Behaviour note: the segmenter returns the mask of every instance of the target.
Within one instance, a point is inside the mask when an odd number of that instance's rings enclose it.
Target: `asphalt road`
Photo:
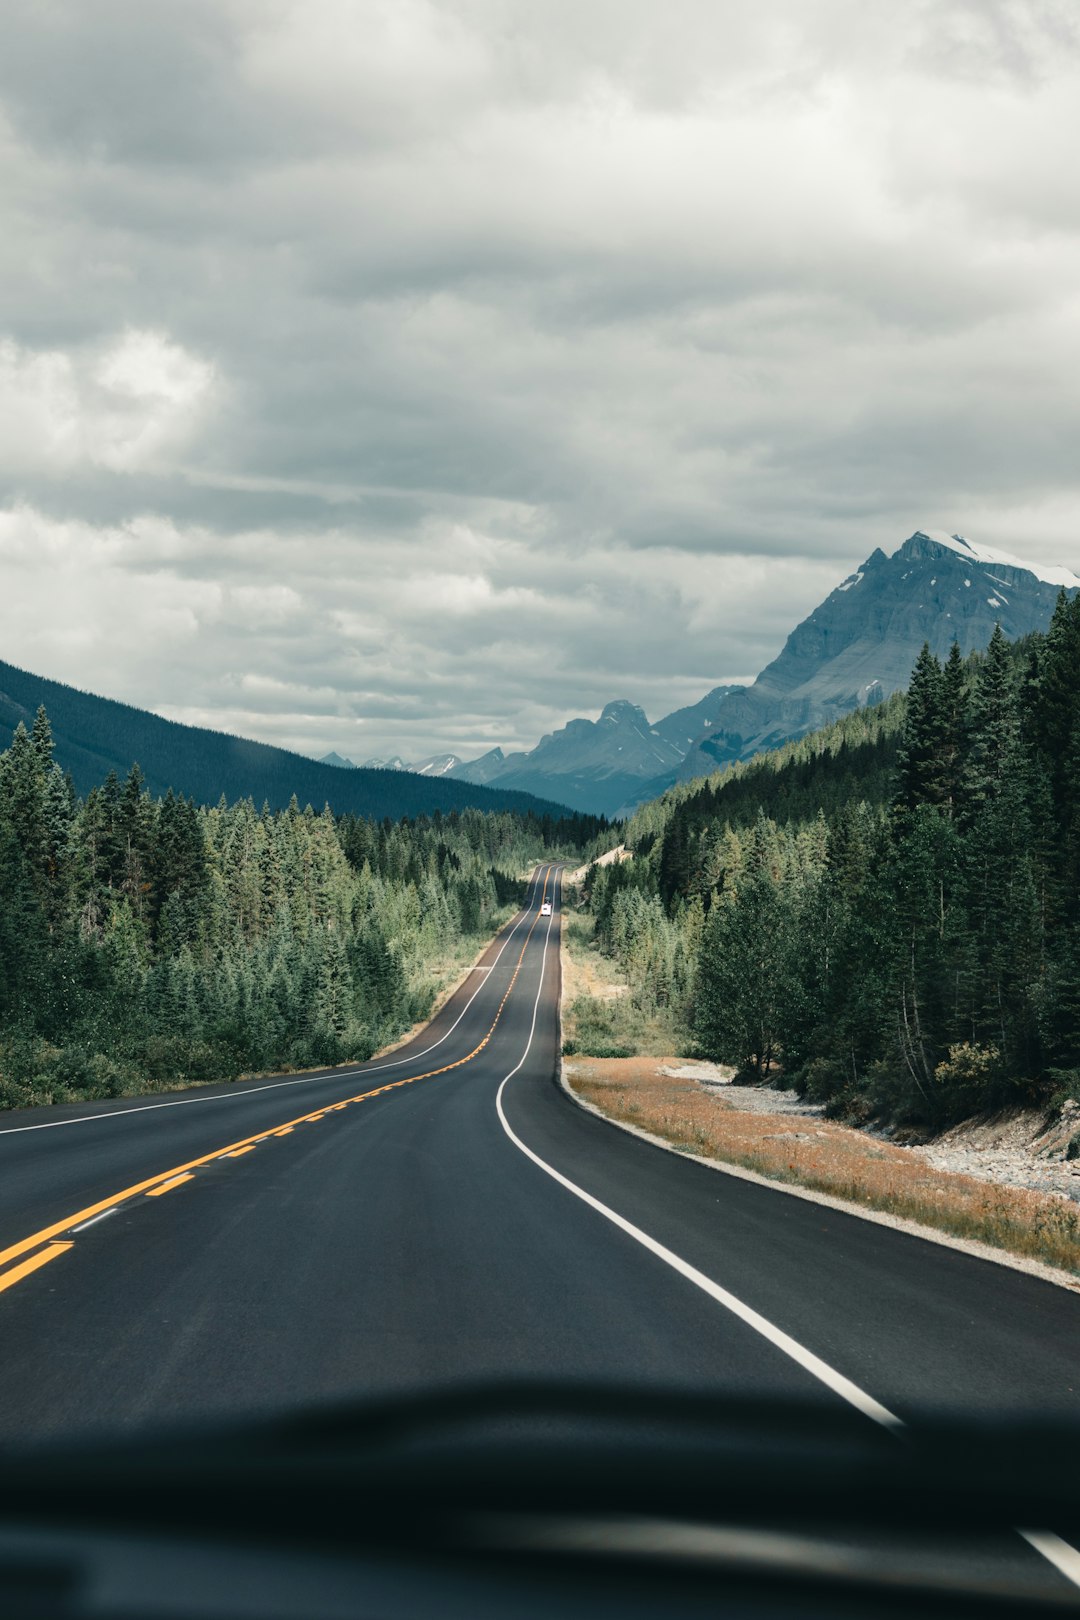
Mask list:
[[[579,1110],[558,1088],[558,873],[540,868],[526,908],[503,932],[464,986],[418,1039],[383,1059],[345,1069],[148,1098],[0,1115],[0,1440],[129,1430],[150,1422],[293,1409],[305,1403],[488,1375],[570,1376],[851,1402],[884,1423],[934,1408],[1057,1411],[1080,1418],[1080,1296],[1046,1282],[702,1167],[644,1143]],[[539,914],[542,896],[555,900],[553,917]]]

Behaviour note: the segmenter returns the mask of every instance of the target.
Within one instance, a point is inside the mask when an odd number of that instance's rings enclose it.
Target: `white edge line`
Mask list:
[[[553,918],[549,922],[545,943],[540,978],[528,1042],[520,1060],[501,1082],[496,1097],[496,1108],[503,1130],[515,1146],[550,1177],[750,1327],[843,1399],[881,1426],[891,1430],[903,1428],[902,1420],[847,1378],[733,1295],[565,1176],[541,1158],[516,1135],[509,1123],[503,1108],[503,1094],[510,1079],[523,1067],[533,1043],[540,1000],[544,984],[546,960]]]
[[[70,1229],[73,1233],[79,1233],[89,1228],[108,1217],[118,1212],[119,1206],[113,1206],[77,1226]]]
[[[1018,1534],[1038,1553],[1057,1569],[1060,1574],[1076,1587],[1080,1587],[1080,1552],[1053,1532],[1041,1530],[1018,1529]]]
[[[1080,1292],[1080,1279],[1045,1263],[996,1248],[979,1240],[962,1238],[938,1228],[926,1226],[912,1219],[869,1207],[811,1187],[781,1181],[739,1164],[710,1157],[681,1146],[630,1122],[608,1114],[574,1090],[562,1064],[559,1081],[561,1088],[575,1106],[615,1128],[674,1155],[709,1170],[855,1217],[859,1219],[1042,1280],[1073,1294]]]
[[[667,1258],[680,1272],[738,1315],[789,1354],[794,1354],[790,1347],[793,1343],[801,1353],[793,1357],[812,1372],[816,1372],[809,1362],[819,1359],[804,1351],[779,1330],[773,1328],[762,1318],[728,1294],[659,1245],[575,1186],[549,1167],[514,1137],[503,1116],[504,1127],[522,1150],[550,1174],[610,1218],[662,1258]],[[612,1119],[577,1095],[564,1080],[563,1089],[576,1105],[609,1124],[614,1124],[646,1141],[669,1150],[679,1157],[749,1180],[770,1190],[793,1193],[797,1196],[808,1197],[827,1206],[871,1220],[877,1219],[876,1212],[868,1212],[857,1206],[849,1205],[842,1200],[816,1194],[811,1190],[794,1188],[780,1184],[737,1166],[732,1166],[715,1161],[705,1161],[690,1153],[683,1153],[664,1140],[631,1125]],[[1066,1579],[1080,1588],[1080,1552],[1053,1532],[1021,1529],[1015,1531],[1038,1553],[1048,1560]],[[924,1229],[913,1223],[905,1225],[889,1220],[883,1223],[917,1237],[927,1236],[933,1241],[943,1241],[942,1236],[932,1229]],[[848,1386],[860,1396],[860,1400],[852,1402],[878,1422],[884,1421],[862,1403],[873,1400],[853,1385]],[[905,1427],[904,1421],[889,1413],[887,1426],[898,1432]],[[1001,1259],[995,1251],[990,1250],[986,1255],[976,1254],[975,1258],[986,1258],[1007,1265],[1009,1261]],[[818,1362],[818,1368],[825,1367],[832,1377],[848,1384],[847,1379],[827,1368],[827,1364]],[[851,1399],[850,1395],[826,1378],[827,1383],[846,1399]],[[1051,1274],[1046,1280],[1058,1282],[1058,1278]],[[962,1240],[956,1240],[955,1246],[959,1247]]]
[[[332,1071],[223,1092],[210,1096],[202,1095],[163,1102],[142,1104],[131,1107],[60,1120],[51,1120],[18,1127],[0,1127],[0,1136],[64,1127],[168,1108],[226,1101],[271,1090],[347,1077],[342,1070]],[[347,1074],[372,1074],[420,1060],[446,1041],[455,1031],[486,983],[483,976],[451,1027],[429,1047],[417,1053],[368,1068],[350,1068]],[[494,960],[483,972],[488,975],[497,965],[510,940],[531,913],[531,907],[527,904],[506,936]],[[534,888],[539,881],[538,876],[530,880]]]
[[[896,1218],[885,1217],[856,1206],[809,1189],[795,1188],[774,1182],[751,1171],[718,1161],[701,1159],[694,1155],[683,1153],[665,1140],[628,1123],[613,1119],[575,1093],[568,1083],[562,1059],[562,1011],[561,995],[558,1010],[559,1054],[559,1079],[561,1087],[577,1106],[601,1119],[645,1140],[662,1147],[680,1157],[688,1158],[734,1176],[751,1180],[772,1190],[792,1193],[871,1220],[879,1220],[891,1226]],[[1080,1551],[1053,1532],[1018,1528],[1016,1532],[1034,1551],[1045,1559],[1070,1583],[1080,1588]],[[500,1085],[496,1104],[504,1130],[523,1152],[555,1179],[613,1220],[631,1235],[636,1237],[662,1258],[667,1258],[669,1253],[591,1197],[547,1165],[518,1139],[509,1126],[502,1108],[501,1099],[507,1081],[525,1062],[524,1055],[522,1061]],[[705,1291],[729,1308],[739,1307],[735,1312],[740,1318],[761,1331],[763,1325],[771,1330],[766,1337],[790,1354],[790,1347],[796,1343],[775,1329],[756,1313],[743,1306],[731,1296],[675,1257],[670,1256],[679,1271],[700,1286],[704,1285]],[[895,1432],[905,1427],[902,1421],[882,1407],[880,1411],[886,1415],[888,1427]],[[873,1400],[856,1387],[843,1380],[850,1390],[854,1390],[861,1398],[857,1404],[860,1410],[867,1410],[861,1402]],[[995,1251],[990,1251],[986,1257],[1006,1264]],[[940,1242],[942,1235],[928,1229],[927,1235]],[[817,1364],[831,1372],[825,1364],[812,1357]],[[923,1236],[923,1229],[917,1228],[913,1235]],[[880,1421],[872,1411],[866,1414]],[[801,1355],[795,1359],[806,1365]],[[1059,1281],[1055,1275],[1048,1280]],[[779,1343],[779,1339],[787,1340],[786,1344]],[[530,1032],[530,1047],[533,1040]],[[534,1007],[534,1029],[536,1012]],[[902,1230],[909,1223],[903,1223]],[[838,1379],[843,1375],[834,1374]],[[545,939],[545,958],[547,947]],[[802,1346],[796,1346],[801,1352]],[[960,1240],[953,1240],[959,1245]],[[809,1352],[802,1352],[809,1357]],[[808,1370],[815,1371],[811,1366]]]

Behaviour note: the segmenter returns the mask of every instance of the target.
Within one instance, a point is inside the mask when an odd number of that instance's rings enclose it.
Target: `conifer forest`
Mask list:
[[[924,648],[907,690],[779,750],[676,788],[640,808],[621,832],[634,860],[590,869],[581,900],[594,913],[597,943],[624,967],[638,1010],[666,1009],[687,1050],[730,1063],[766,1082],[779,1075],[838,1116],[940,1126],[983,1109],[1080,1093],[1080,597],[1061,596],[1049,631],[1010,645],[998,630],[985,653],[939,661]],[[206,809],[179,795],[151,798],[137,767],[80,797],[53,760],[49,720],[41,709],[31,732],[20,727],[0,761],[0,1106],[104,1096],[259,1071],[366,1059],[430,1011],[438,984],[518,905],[530,863],[556,852],[579,860],[616,839],[595,819],[465,811],[396,823],[243,802]]]
[[[436,989],[522,901],[524,872],[550,849],[580,855],[600,827],[594,820],[466,810],[396,824],[291,807],[275,814],[248,801],[202,809],[181,795],[152,799],[136,766],[124,782],[113,775],[80,800],[55,762],[48,716],[41,708],[31,731],[20,725],[0,762],[0,1106],[114,1096],[184,1082],[230,1079],[244,1072],[329,1065],[368,1057],[430,1011]]]
[[[939,661],[924,647],[906,693],[853,713],[832,727],[704,781],[685,784],[640,809],[625,831],[633,862],[593,869],[585,893],[601,947],[624,964],[637,1006],[668,1006],[690,1049],[765,1080],[779,1075],[842,1118],[895,1120],[934,1129],[983,1109],[1080,1095],[1080,602],[1061,594],[1049,631],[1010,645],[998,629],[985,653]]]

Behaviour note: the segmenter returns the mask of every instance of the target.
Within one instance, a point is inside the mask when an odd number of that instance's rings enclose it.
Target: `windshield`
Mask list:
[[[660,1455],[693,1453],[692,1402],[711,1445],[770,1449],[786,1413],[825,1471],[863,1424],[879,1483],[915,1430],[1043,1434],[1080,1423],[1080,563],[1074,526],[1072,205],[1061,180],[1079,107],[1074,29],[1053,6],[905,8],[870,18],[855,4],[630,6],[126,4],[14,9],[0,71],[8,191],[0,363],[7,473],[0,525],[0,1446],[26,1460],[60,1447],[168,1444],[400,1402],[483,1398],[585,1468],[589,1390],[609,1462],[635,1436],[626,1479],[674,1482]],[[1064,1594],[1080,1587],[1079,1532],[1033,1499],[1004,1561],[1042,1561]],[[685,1521],[675,1495],[633,1510]]]

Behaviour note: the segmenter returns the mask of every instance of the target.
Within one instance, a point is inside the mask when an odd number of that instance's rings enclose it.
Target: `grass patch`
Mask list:
[[[563,1052],[601,1058],[624,1058],[648,1054],[660,1056],[679,1049],[684,1041],[670,1008],[642,1006],[616,961],[596,949],[593,917],[567,911],[562,918]]]

